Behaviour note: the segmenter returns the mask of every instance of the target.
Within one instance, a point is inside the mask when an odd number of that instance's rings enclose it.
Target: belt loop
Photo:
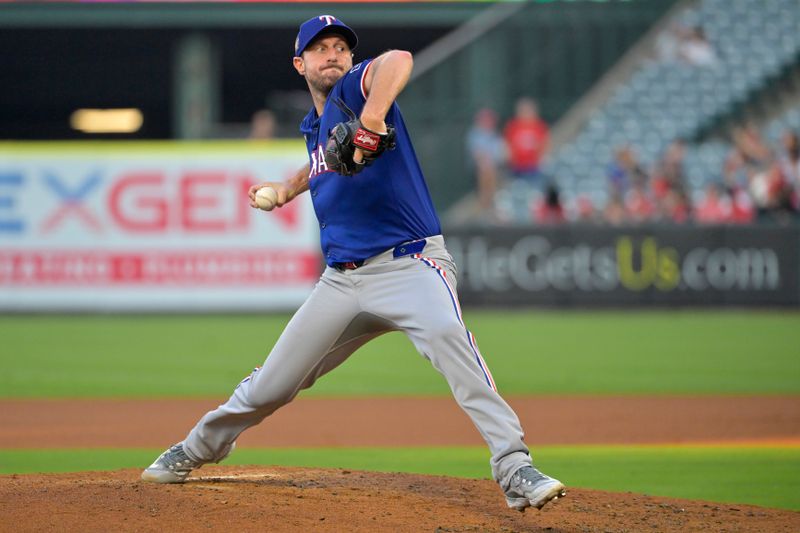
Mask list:
[[[359,261],[355,261],[343,262],[333,264],[333,267],[337,270],[341,271],[350,270],[354,270],[363,266],[364,262],[363,259]]]

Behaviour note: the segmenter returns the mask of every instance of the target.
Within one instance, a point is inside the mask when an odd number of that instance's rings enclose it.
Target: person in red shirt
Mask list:
[[[644,181],[642,180],[633,181],[631,188],[625,193],[624,200],[625,209],[629,220],[635,223],[643,223],[652,220],[655,216],[657,208],[656,204],[651,197]]]
[[[680,224],[687,222],[690,218],[691,214],[691,204],[685,192],[677,189],[670,189],[667,193],[661,205],[662,215],[662,220]]]
[[[717,184],[712,183],[707,186],[703,199],[696,207],[694,214],[695,221],[702,224],[721,224],[729,222],[732,218],[733,213],[732,202],[723,192],[721,187]]]
[[[509,168],[515,177],[534,181],[539,177],[541,162],[548,152],[549,148],[549,127],[539,116],[537,103],[531,98],[523,97],[516,102],[515,115],[507,123],[504,130],[504,136],[509,152]]]
[[[748,224],[754,221],[755,215],[755,210],[750,196],[745,189],[738,187],[730,187],[727,192],[731,199],[731,209],[730,222],[740,224]]]

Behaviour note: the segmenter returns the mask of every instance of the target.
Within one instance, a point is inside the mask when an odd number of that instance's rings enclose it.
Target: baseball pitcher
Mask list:
[[[233,449],[236,439],[244,430],[261,422],[322,376],[337,367],[362,345],[388,331],[403,331],[423,356],[445,377],[459,406],[468,414],[490,449],[492,475],[503,490],[509,507],[522,511],[528,507],[539,508],[566,493],[564,484],[534,469],[517,415],[499,395],[472,333],[465,326],[456,291],[456,268],[442,238],[440,225],[407,130],[395,100],[408,81],[413,65],[412,54],[397,49],[352,65],[357,36],[352,29],[333,16],[323,14],[301,24],[294,48],[293,68],[306,80],[314,104],[300,126],[309,152],[309,162],[285,183],[264,183],[249,189],[251,206],[269,209],[282,206],[309,190],[320,226],[321,244],[327,266],[312,293],[290,321],[263,365],[238,385],[227,402],[203,416],[183,441],[170,447],[143,472],[142,480],[163,483],[182,483],[193,469],[224,459]],[[270,186],[275,192],[267,205],[255,197],[258,190]]]

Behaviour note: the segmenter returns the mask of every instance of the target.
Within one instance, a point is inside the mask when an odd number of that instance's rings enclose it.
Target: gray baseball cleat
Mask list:
[[[532,466],[526,466],[519,469],[512,477],[509,487],[505,492],[507,503],[510,508],[523,512],[528,507],[533,507],[540,509],[549,502],[557,499],[566,495],[565,485],[561,482],[542,473]]]
[[[141,479],[145,481],[159,483],[183,483],[191,471],[200,467],[210,461],[197,461],[190,458],[185,452],[183,447],[183,443],[177,443],[164,452],[147,468],[141,473]],[[232,452],[235,447],[235,443],[233,443],[225,454],[216,462],[220,462],[224,459]]]

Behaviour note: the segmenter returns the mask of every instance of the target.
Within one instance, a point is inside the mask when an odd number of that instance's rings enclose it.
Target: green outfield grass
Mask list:
[[[535,459],[538,466],[574,487],[745,504],[800,510],[800,448],[661,447],[599,446],[575,446],[571,447],[544,447],[536,450]],[[225,464],[249,464],[324,467],[391,472],[410,472],[472,478],[489,478],[488,455],[483,447],[453,448],[280,449],[239,449]],[[56,472],[90,470],[113,470],[130,467],[143,468],[162,450],[120,449],[92,450],[0,450],[0,473]]]
[[[467,312],[465,321],[476,336],[501,392],[510,394],[800,394],[800,314],[793,312],[701,311],[573,312],[522,311],[518,312]],[[234,385],[265,357],[287,321],[288,315],[244,316],[5,316],[0,317],[0,397],[78,397],[227,396]],[[369,344],[304,395],[436,395],[449,393],[443,380],[402,335],[394,332]]]

